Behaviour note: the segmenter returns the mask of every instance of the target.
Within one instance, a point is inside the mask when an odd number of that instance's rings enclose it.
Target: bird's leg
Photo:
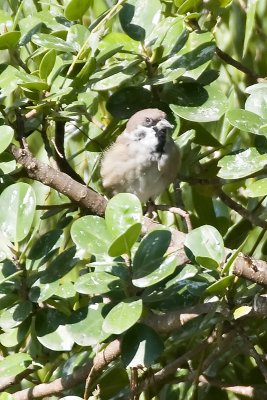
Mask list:
[[[152,219],[155,220],[157,216],[157,206],[151,198],[150,198],[146,204],[144,208],[144,215],[148,216],[147,217]]]

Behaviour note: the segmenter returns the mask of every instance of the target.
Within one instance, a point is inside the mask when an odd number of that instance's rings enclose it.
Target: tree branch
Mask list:
[[[38,181],[56,190],[70,198],[73,202],[77,203],[82,207],[89,209],[94,214],[101,216],[103,216],[107,202],[104,197],[94,191],[71,178],[69,175],[57,170],[46,164],[36,159],[28,149],[21,149],[15,145],[11,145],[10,150],[18,163],[20,163],[26,172],[28,177]]]
[[[12,394],[13,398],[19,400],[28,400],[48,396],[55,394],[60,393],[65,390],[72,388],[76,386],[80,383],[85,381],[91,370],[93,367],[94,373],[100,373],[103,369],[120,355],[120,341],[117,339],[108,344],[108,345],[105,349],[96,355],[93,361],[78,369],[74,371],[71,375],[67,375],[66,377],[59,378],[52,382],[40,384],[34,387],[29,389],[25,389]]]

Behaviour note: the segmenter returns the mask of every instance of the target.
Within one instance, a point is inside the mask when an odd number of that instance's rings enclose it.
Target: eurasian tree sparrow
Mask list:
[[[168,130],[174,127],[167,121],[165,112],[158,109],[145,109],[134,114],[129,120],[124,131],[111,146],[105,152],[102,159],[100,172],[102,179],[103,186],[109,196],[122,192],[134,193],[143,202],[154,199],[165,190],[168,185],[173,182],[178,172],[180,164],[180,153],[178,148],[169,134]]]

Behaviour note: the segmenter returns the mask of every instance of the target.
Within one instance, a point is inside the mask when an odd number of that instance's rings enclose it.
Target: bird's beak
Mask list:
[[[165,130],[167,128],[171,128],[175,127],[171,124],[165,119],[161,119],[156,125],[157,130],[160,131]]]

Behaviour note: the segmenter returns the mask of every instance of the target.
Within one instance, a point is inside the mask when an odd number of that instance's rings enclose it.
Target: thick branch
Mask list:
[[[18,163],[22,165],[29,177],[42,183],[56,190],[70,198],[71,200],[88,209],[94,214],[102,216],[104,213],[107,202],[104,197],[87,187],[76,181],[66,174],[57,170],[46,164],[38,160],[26,149],[21,149],[14,145],[10,145],[10,150]]]
[[[12,394],[13,398],[19,400],[29,400],[52,395],[74,387],[85,380],[89,374],[91,369],[93,368],[95,373],[100,371],[118,357],[120,353],[120,341],[116,339],[112,342],[102,351],[95,356],[93,362],[89,363],[73,372],[73,374],[62,378],[57,379],[53,382],[41,384],[29,389],[25,389]]]

